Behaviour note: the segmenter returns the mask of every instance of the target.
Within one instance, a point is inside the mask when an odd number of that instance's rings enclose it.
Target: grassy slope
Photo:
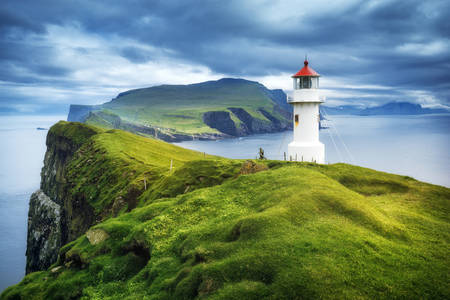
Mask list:
[[[237,176],[242,162],[211,157],[204,160],[186,160],[201,158],[203,154],[181,149],[171,145],[115,130],[92,136],[93,144],[106,150],[111,162],[123,160],[129,163],[128,169],[139,168],[141,175],[154,168],[161,170],[161,177],[140,198],[140,207],[94,226],[90,231],[107,235],[105,240],[92,245],[85,234],[62,249],[58,264],[63,267],[55,271],[36,272],[26,276],[22,282],[6,290],[1,297],[7,299],[15,296],[43,298],[73,297],[159,299],[209,297],[213,299],[303,298],[448,298],[450,294],[448,282],[449,264],[449,189],[419,182],[413,179],[343,164],[319,165],[302,163],[264,162],[270,169],[259,173]],[[175,159],[175,172],[168,174],[168,151]],[[92,160],[93,165],[99,164],[99,160]],[[190,193],[191,186],[197,189]]]
[[[122,130],[112,130],[102,131],[97,129],[99,133],[84,140],[76,156],[70,163],[67,181],[71,183],[71,192],[74,199],[81,198],[87,198],[98,214],[103,214],[103,218],[109,216],[111,207],[116,199],[121,198],[128,200],[127,206],[122,206],[122,212],[127,210],[130,205],[134,207],[137,203],[130,203],[130,198],[136,197],[137,202],[155,198],[175,196],[185,191],[188,185],[190,190],[220,183],[233,175],[225,174],[227,172],[237,173],[240,165],[232,161],[175,146],[158,140],[141,137]],[[58,130],[70,132],[82,129],[88,130],[95,127],[78,123],[71,123],[61,121],[50,130]],[[200,181],[193,175],[205,172],[210,176],[205,180]],[[190,162],[200,160],[194,169]],[[140,194],[145,194],[145,199],[138,198]],[[183,182],[178,181],[178,177],[184,178]],[[169,169],[172,161],[172,170]]]
[[[179,132],[190,134],[199,133],[216,133],[217,130],[205,125],[202,120],[203,113],[210,111],[227,111],[227,107],[241,107],[257,118],[268,121],[257,109],[262,108],[272,112],[274,103],[263,91],[261,85],[255,82],[240,80],[225,79],[223,80],[182,86],[166,85],[144,89],[135,90],[103,105],[105,109],[118,115],[126,121],[174,129]],[[276,113],[272,114],[282,118]]]

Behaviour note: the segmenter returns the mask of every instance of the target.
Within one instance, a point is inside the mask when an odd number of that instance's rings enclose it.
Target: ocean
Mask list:
[[[422,181],[450,187],[450,114],[441,115],[383,116],[327,116],[331,128],[320,130],[320,141],[325,144],[326,163],[344,162],[387,172],[410,176]],[[282,133],[256,135],[234,139],[225,139],[212,142],[208,141],[189,141],[177,143],[177,145],[187,148],[225,157],[242,159],[249,158],[257,158],[260,146],[264,150],[266,158],[280,160],[284,159],[284,152],[287,152],[288,145],[292,140],[292,131],[280,132]]]
[[[36,130],[37,127],[49,128],[53,124],[59,120],[64,120],[67,116],[0,116],[0,241],[0,291],[11,285],[19,282],[25,274],[25,260],[27,225],[28,203],[31,193],[39,188],[40,180],[40,171],[43,165],[43,161],[46,148],[45,141],[48,130]]]
[[[450,115],[421,115],[419,116],[372,116],[368,117],[350,116],[329,116],[329,122],[333,127],[320,131],[320,139],[326,145],[326,163],[345,162],[388,172],[411,176],[419,180],[450,187]],[[40,174],[46,149],[45,144],[47,130],[37,130],[38,127],[48,128],[57,121],[66,119],[66,116],[2,116],[0,122],[0,240],[0,292],[8,286],[19,282],[25,274],[25,259],[28,203],[31,193],[39,188]],[[263,134],[240,138],[215,141],[188,141],[177,144],[183,147],[231,158],[256,158],[260,147],[264,149],[266,156],[271,159],[283,159],[288,145],[292,138],[292,132],[287,131],[274,134]]]

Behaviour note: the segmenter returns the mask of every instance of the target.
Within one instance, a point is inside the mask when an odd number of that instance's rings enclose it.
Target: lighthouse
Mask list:
[[[308,61],[305,59],[303,68],[292,76],[294,89],[292,98],[288,98],[288,102],[293,106],[293,125],[294,131],[293,140],[288,146],[288,154],[291,160],[314,162],[323,164],[325,160],[325,152],[324,145],[319,140],[319,126],[320,120],[319,107],[322,101],[319,96],[319,74],[308,66]]]

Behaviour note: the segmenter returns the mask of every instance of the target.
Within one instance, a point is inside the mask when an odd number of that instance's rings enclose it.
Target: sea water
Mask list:
[[[331,129],[320,130],[320,139],[325,144],[327,163],[346,162],[368,167],[378,170],[407,175],[420,180],[450,187],[450,115],[424,115],[420,116],[378,116],[362,117],[352,116],[330,116]],[[17,116],[15,117],[0,117],[0,290],[19,282],[25,274],[25,260],[28,205],[30,194],[39,188],[41,170],[46,149],[45,142],[47,130],[35,130],[39,127],[48,128],[57,121],[65,118],[65,116]],[[287,131],[274,134],[262,134],[240,138],[215,141],[190,141],[177,144],[183,147],[231,158],[257,158],[260,147],[264,149],[266,156],[271,159],[283,159],[289,143],[292,139],[292,132]]]
[[[344,162],[387,172],[411,176],[419,180],[450,187],[450,114],[441,115],[389,116],[328,116],[328,129],[320,130],[320,139],[325,145],[326,163]],[[261,134],[234,139],[226,139],[215,141],[188,141],[177,144],[183,147],[229,158],[256,158],[259,154],[259,148],[263,148],[265,155],[268,159],[284,160],[284,152],[288,157],[287,148],[293,137],[292,130],[274,134]]]
[[[31,193],[39,188],[40,180],[40,171],[43,165],[43,161],[46,148],[45,141],[48,130],[37,130],[36,127],[48,128],[57,121],[67,118],[63,116],[0,116],[0,123],[0,249],[0,293],[8,286],[19,282],[25,274],[25,262],[28,204]]]

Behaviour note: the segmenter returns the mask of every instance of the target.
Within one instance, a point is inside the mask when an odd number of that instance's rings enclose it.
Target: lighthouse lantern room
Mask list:
[[[288,103],[293,104],[293,125],[294,131],[293,140],[288,146],[288,154],[291,160],[314,162],[323,164],[325,160],[325,151],[324,146],[319,140],[319,126],[320,122],[319,105],[323,102],[319,96],[319,74],[308,66],[308,61],[305,59],[303,68],[298,72],[292,76],[294,89],[292,98],[288,98]]]

